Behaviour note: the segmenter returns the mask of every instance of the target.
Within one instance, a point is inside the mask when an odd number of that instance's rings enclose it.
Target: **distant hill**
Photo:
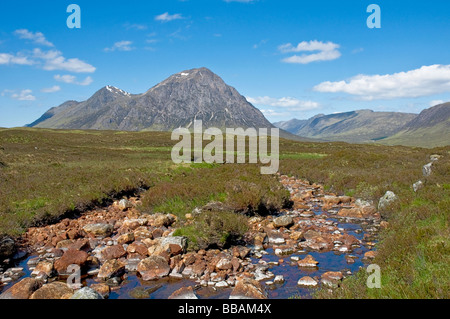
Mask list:
[[[293,120],[286,122],[280,122],[273,124],[299,136],[327,141],[341,141],[353,143],[363,143],[376,141],[390,136],[397,133],[408,123],[417,117],[417,114],[386,112],[376,112],[369,110],[360,110],[350,112],[326,115],[320,114],[308,120]]]
[[[413,146],[430,147],[445,146],[450,145],[450,103],[444,103],[422,111],[417,117],[406,125],[398,132],[394,135],[380,141],[381,143],[389,145],[398,145]]]
[[[270,128],[274,127],[257,108],[252,105],[235,89],[227,84],[217,75],[205,68],[184,71],[173,75],[142,94],[133,95],[115,87],[109,86],[104,87],[87,100],[82,102],[70,101],[49,110],[39,119],[28,126],[32,127],[62,129],[87,129],[110,130],[137,131],[153,130],[160,131],[169,131],[179,127],[191,128],[195,119],[202,120],[204,127],[217,127],[222,129],[227,127],[258,128]]]
[[[273,123],[273,125],[279,128],[289,132],[293,134],[296,134],[303,126],[307,124],[308,120],[304,120],[292,119],[293,120],[277,122]]]

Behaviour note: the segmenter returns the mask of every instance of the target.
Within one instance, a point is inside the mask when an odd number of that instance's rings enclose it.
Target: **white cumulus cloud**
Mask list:
[[[278,47],[279,51],[284,54],[291,53],[308,52],[301,55],[294,55],[289,57],[282,60],[282,62],[288,63],[303,64],[308,64],[313,62],[322,61],[329,61],[337,59],[341,57],[341,54],[339,50],[340,45],[332,42],[323,42],[315,40],[311,41],[305,41],[301,42],[296,46],[294,46],[290,43],[284,44]]]
[[[428,66],[422,66],[421,68],[409,71],[383,75],[358,75],[346,81],[329,82],[329,81],[321,83],[314,87],[314,91],[332,93],[345,93],[356,96],[364,100],[373,100],[403,98],[414,98],[447,92],[450,92],[450,65],[432,65]]]
[[[0,53],[0,65],[11,65],[15,64],[20,65],[32,65],[36,63],[28,58],[30,57],[18,54],[14,55],[6,53]]]
[[[60,70],[76,73],[92,73],[97,69],[93,66],[77,58],[66,59],[62,54],[62,52],[55,50],[43,51],[39,49],[34,49],[33,54],[35,58],[41,60],[43,63],[42,69],[49,71]]]
[[[315,109],[320,107],[319,103],[312,101],[305,101],[290,97],[274,98],[265,96],[263,97],[247,97],[247,100],[251,103],[255,105],[261,106],[276,107],[287,108],[292,111],[302,111]]]
[[[80,82],[77,81],[77,77],[72,75],[55,75],[54,78],[56,81],[69,84],[74,84],[83,86],[87,86],[91,84],[93,81],[93,79],[89,76]]]
[[[26,29],[19,29],[14,32],[14,34],[18,36],[21,40],[22,39],[30,40],[37,44],[45,46],[52,47],[55,46],[45,38],[44,34],[40,32],[36,32],[34,33]]]
[[[13,99],[21,101],[35,101],[36,99],[36,97],[32,95],[32,90],[28,89],[23,89],[25,90],[22,90],[18,93],[13,93],[9,96]]]

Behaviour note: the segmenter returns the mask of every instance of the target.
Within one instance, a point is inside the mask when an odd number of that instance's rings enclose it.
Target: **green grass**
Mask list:
[[[295,160],[314,159],[320,159],[328,155],[324,154],[312,153],[281,153],[280,156],[280,160],[291,159]]]

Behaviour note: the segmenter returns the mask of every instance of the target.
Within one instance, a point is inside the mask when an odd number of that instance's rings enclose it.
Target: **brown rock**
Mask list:
[[[53,237],[51,242],[53,246],[55,246],[60,242],[67,239],[67,237],[62,235],[58,235],[58,236]]]
[[[280,227],[288,228],[294,224],[293,218],[290,216],[280,216],[282,217],[275,218],[273,221],[274,226],[277,228],[282,228]]]
[[[306,277],[302,277],[298,282],[298,285],[304,287],[316,287],[318,284],[318,282],[314,279],[308,276],[304,276]]]
[[[245,259],[248,255],[250,253],[251,249],[248,248],[243,246],[235,246],[237,247],[233,247],[233,256],[238,258]]]
[[[292,232],[289,236],[292,239],[296,241],[302,240],[305,239],[303,232],[297,231]]]
[[[342,208],[337,215],[340,217],[353,218],[364,218],[364,215],[361,209],[359,208],[350,208],[352,209]]]
[[[122,227],[132,230],[134,230],[141,226],[145,226],[147,224],[147,220],[143,219],[127,219],[123,222]]]
[[[67,233],[67,237],[72,240],[76,239],[80,237],[80,233],[78,229],[70,229]]]
[[[151,231],[145,226],[141,226],[137,228],[136,228],[134,232],[134,236],[136,240],[152,239],[153,237]]]
[[[240,278],[237,282],[232,292],[231,291],[230,299],[268,299],[261,285],[257,281],[250,279],[245,278]]]
[[[195,294],[192,286],[188,287],[185,287],[181,288],[173,293],[168,299],[198,299],[198,298]]]
[[[311,255],[307,255],[305,258],[297,262],[299,267],[312,268],[317,267],[318,263],[319,264]]]
[[[85,238],[81,239],[80,239],[74,242],[69,246],[66,248],[74,250],[79,250],[90,251],[91,249],[89,241],[89,239]]]
[[[304,233],[304,238],[307,240],[315,240],[319,238],[322,238],[322,233],[317,231],[313,230],[310,229]]]
[[[142,256],[148,256],[148,249],[146,245],[145,245],[141,242],[132,242],[127,248],[127,252],[130,253],[137,253]]]
[[[365,253],[364,256],[365,259],[374,259],[376,257],[377,253],[376,251],[369,251]]]
[[[218,271],[223,270],[228,270],[233,268],[233,265],[231,261],[227,258],[221,258],[216,265],[216,268]]]
[[[101,255],[104,260],[117,259],[126,255],[126,251],[124,249],[122,245],[114,245],[105,248],[101,251]]]
[[[49,261],[40,261],[36,266],[31,275],[33,276],[37,276],[43,273],[48,277],[50,277],[53,273],[54,269],[54,265],[53,262]]]
[[[157,279],[165,277],[169,275],[171,269],[166,259],[162,257],[158,256],[152,256],[143,260],[139,263],[137,268],[138,272],[141,276],[144,281],[148,281]]]
[[[152,226],[157,227],[168,227],[172,225],[176,220],[176,218],[174,215],[170,214],[156,214],[152,216],[149,217],[152,219],[151,224]]]
[[[33,293],[30,298],[31,299],[69,299],[73,294],[73,290],[64,283],[60,282],[55,282],[44,285]]]
[[[82,266],[86,263],[88,256],[87,252],[76,250],[70,249],[65,252],[63,256],[55,262],[55,268],[58,272],[59,274],[63,274],[67,273],[67,270],[70,265],[75,265]]]
[[[322,284],[331,288],[336,288],[338,287],[338,283],[343,279],[343,274],[340,272],[325,272],[327,273],[322,274],[321,279]]]
[[[57,243],[56,248],[60,249],[63,248],[68,248],[72,245],[73,245],[75,241],[73,240],[69,239],[67,240],[63,240]]]
[[[127,233],[118,237],[117,241],[120,245],[124,244],[128,244],[134,241],[135,239],[134,233]]]
[[[152,236],[154,239],[159,238],[163,236],[164,232],[161,228],[157,228],[152,231]]]
[[[96,291],[105,299],[109,297],[110,291],[110,286],[106,284],[102,283],[98,284],[94,284],[90,286],[90,288]]]
[[[102,265],[98,274],[98,278],[103,279],[107,279],[115,277],[118,277],[123,275],[125,271],[125,264],[118,260],[113,259],[109,260],[108,260]]]
[[[33,278],[25,278],[19,282],[14,285],[2,294],[0,295],[0,299],[29,299],[32,294],[42,286],[42,282]]]
[[[233,272],[238,272],[241,267],[241,263],[239,259],[237,257],[233,257],[231,261],[231,263],[233,268]]]
[[[311,208],[307,205],[306,205],[302,202],[298,201],[294,201],[294,206],[292,207],[296,210],[307,210]]]
[[[199,277],[203,275],[203,274],[206,269],[207,264],[206,263],[204,260],[198,259],[192,266],[192,273],[197,276]]]
[[[341,203],[341,199],[340,197],[332,196],[325,196],[322,198],[324,205],[331,206],[337,205]]]
[[[268,244],[268,237],[266,233],[257,233],[254,238],[254,242],[255,246],[259,246],[262,247],[266,244]]]
[[[321,278],[328,278],[332,280],[338,281],[343,279],[343,275],[342,272],[327,272],[323,274],[322,274]]]
[[[148,249],[149,255],[160,256],[174,256],[182,253],[186,251],[187,247],[187,239],[184,237],[165,237],[161,238],[157,238],[154,242],[154,244]]]
[[[86,233],[96,237],[104,237],[102,238],[109,237],[112,233],[114,229],[114,228],[111,224],[99,223],[97,224],[89,224],[83,227],[83,229]]]

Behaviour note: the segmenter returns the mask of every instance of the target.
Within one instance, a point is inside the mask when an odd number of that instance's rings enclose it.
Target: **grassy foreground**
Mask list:
[[[0,234],[16,236],[33,224],[55,220],[67,212],[80,211],[91,205],[101,203],[123,192],[131,192],[144,187],[142,211],[146,213],[160,212],[177,214],[181,223],[178,233],[189,237],[192,249],[213,244],[221,245],[245,232],[244,215],[235,213],[263,213],[280,208],[286,204],[289,195],[280,186],[275,176],[261,176],[258,165],[210,165],[206,164],[176,165],[169,159],[173,144],[168,133],[133,133],[86,131],[61,131],[29,129],[0,129]],[[303,143],[281,140],[280,172],[324,184],[328,191],[376,201],[388,190],[395,192],[400,199],[381,213],[390,226],[381,234],[382,239],[378,247],[379,254],[375,261],[382,269],[382,289],[367,289],[365,283],[366,275],[364,271],[344,282],[341,288],[331,295],[324,291],[319,293],[318,298],[448,298],[450,290],[450,236],[449,232],[450,182],[450,147],[431,149],[369,145],[353,145],[342,143]],[[212,201],[221,201],[228,210],[221,212],[212,212],[186,222],[185,217],[196,207],[202,206]],[[426,178],[422,177],[422,167],[433,153],[444,156],[434,166],[432,175]],[[416,193],[411,188],[420,178],[426,186]]]

